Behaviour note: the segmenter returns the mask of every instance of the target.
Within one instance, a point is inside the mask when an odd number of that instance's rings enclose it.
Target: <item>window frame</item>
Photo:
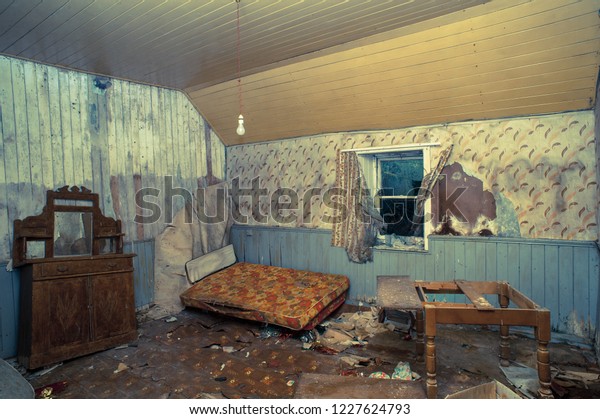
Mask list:
[[[378,147],[344,150],[345,151],[352,151],[356,153],[364,173],[366,182],[371,192],[371,196],[375,201],[381,178],[380,169],[378,162],[382,160],[378,155],[394,153],[400,155],[404,152],[417,151],[422,151],[423,161],[423,175],[424,177],[431,172],[431,147],[440,147],[440,143],[416,143],[396,146]],[[423,237],[424,240],[423,251],[429,251],[429,243],[428,236],[432,233],[431,210],[431,195],[425,200],[424,209],[424,213],[426,217],[424,220]],[[415,251],[412,249],[406,249],[387,247],[384,250],[405,251]],[[395,158],[391,157],[389,159],[393,160]]]

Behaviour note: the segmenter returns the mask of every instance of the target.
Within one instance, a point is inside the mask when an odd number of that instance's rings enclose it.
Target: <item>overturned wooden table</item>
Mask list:
[[[437,324],[500,325],[500,363],[506,367],[509,362],[510,351],[509,340],[509,326],[534,326],[537,343],[537,366],[540,385],[539,394],[541,398],[552,398],[548,345],[551,333],[550,318],[550,311],[539,306],[523,294],[505,282],[481,281],[445,281],[441,282],[421,281],[414,281],[405,276],[377,276],[378,306],[396,310],[407,310],[416,311],[416,348],[418,359],[422,360],[425,352],[427,377],[426,381],[428,398],[437,398],[436,359],[435,337]],[[467,303],[457,303],[429,301],[428,294],[463,294],[470,301]],[[483,295],[497,295],[499,307],[493,305]],[[515,307],[509,307],[511,301]]]

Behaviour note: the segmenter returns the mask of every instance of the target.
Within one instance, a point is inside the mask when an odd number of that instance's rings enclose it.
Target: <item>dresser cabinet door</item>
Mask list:
[[[90,339],[90,319],[88,299],[88,276],[64,279],[57,279],[42,281],[34,281],[32,295],[31,354],[59,353],[75,345],[86,344]]]
[[[91,277],[91,292],[90,299],[92,306],[92,311],[91,315],[93,340],[103,339],[128,333],[136,329],[136,325],[133,289],[133,278],[131,273],[117,273]]]

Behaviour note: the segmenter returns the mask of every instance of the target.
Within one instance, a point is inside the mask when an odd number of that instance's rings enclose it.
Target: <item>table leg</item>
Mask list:
[[[435,335],[436,337],[436,319],[435,306],[429,305],[424,305],[425,317],[425,327],[426,349],[426,370],[427,374],[426,385],[427,395],[428,399],[433,399],[437,398],[436,360]]]
[[[500,364],[505,367],[509,366],[510,353],[509,330],[509,325],[500,324]],[[508,284],[506,283],[499,284],[500,292],[498,296],[500,308],[504,309],[509,306],[508,289]]]
[[[537,350],[537,360],[538,376],[540,384],[539,394],[541,398],[554,398],[550,387],[551,385],[551,374],[549,358],[549,353],[547,347],[551,337],[550,324],[550,310],[540,310],[537,314],[538,317],[536,330]]]
[[[435,338],[435,336],[426,336],[426,365],[427,377],[426,381],[427,399],[433,399],[437,398],[437,390],[436,367]]]
[[[424,362],[424,353],[425,349],[424,340],[424,315],[422,309],[418,309],[416,312],[416,334],[417,332],[416,340],[416,344],[417,362]]]

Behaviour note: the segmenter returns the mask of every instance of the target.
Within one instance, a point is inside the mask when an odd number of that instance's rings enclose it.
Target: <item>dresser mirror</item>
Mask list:
[[[54,257],[66,256],[91,255],[92,249],[92,238],[93,216],[90,212],[72,211],[56,211],[54,214]]]
[[[41,214],[28,217],[22,220],[15,220],[14,226],[15,238],[13,246],[13,264],[17,266],[36,259],[59,258],[122,253],[122,241],[121,222],[103,215],[99,207],[98,195],[83,187],[71,187],[65,186],[54,191],[47,191],[46,204]]]

